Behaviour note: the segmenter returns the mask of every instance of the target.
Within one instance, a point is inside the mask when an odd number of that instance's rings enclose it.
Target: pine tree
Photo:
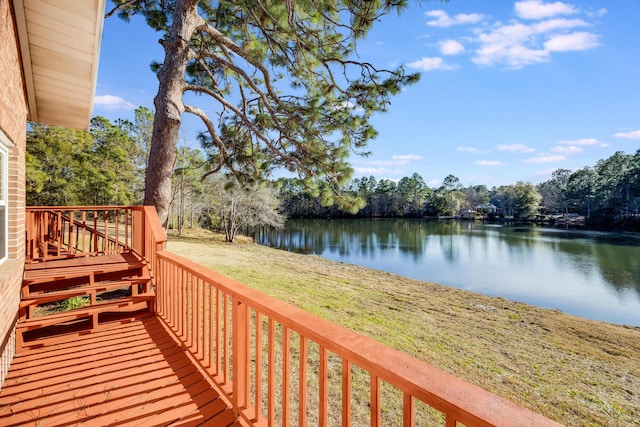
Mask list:
[[[348,160],[351,153],[365,154],[366,144],[377,134],[369,122],[372,114],[386,111],[392,97],[404,86],[417,81],[418,75],[405,73],[403,69],[383,70],[357,57],[356,45],[382,15],[403,10],[407,3],[403,0],[327,0],[310,2],[305,0],[275,1],[257,0],[223,1],[173,0],[114,0],[117,7],[106,15],[116,14],[125,20],[136,13],[144,15],[149,25],[163,34],[164,62],[155,65],[160,87],[154,101],[156,111],[145,188],[145,204],[155,205],[162,221],[166,221],[171,197],[171,181],[182,114],[186,112],[198,116],[206,129],[201,138],[209,156],[210,172],[226,172],[247,185],[267,179],[275,168],[283,168],[292,172],[325,204],[336,203],[342,208],[353,210],[362,204],[339,192],[353,172]],[[206,107],[187,104],[184,97],[187,93],[203,95]]]

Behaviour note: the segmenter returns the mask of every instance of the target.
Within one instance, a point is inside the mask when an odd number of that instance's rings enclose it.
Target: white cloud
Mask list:
[[[508,24],[498,23],[487,30],[477,30],[475,40],[479,44],[471,61],[479,65],[490,66],[504,64],[511,68],[517,69],[531,64],[547,62],[551,59],[551,54],[555,52],[578,51],[592,49],[599,46],[599,36],[595,33],[584,31],[575,31],[567,34],[567,30],[590,26],[590,24],[581,19],[554,18],[527,23],[515,19]],[[538,2],[532,2],[541,5],[543,4]],[[556,15],[551,13],[548,17]]]
[[[603,143],[594,138],[584,138],[586,139],[570,140],[563,140],[557,142],[561,145],[578,146],[589,146],[608,147],[608,144]]]
[[[496,148],[500,151],[504,151],[522,153],[531,153],[536,151],[535,149],[522,144],[512,144],[508,145],[500,145]]]
[[[465,50],[464,46],[456,40],[449,39],[442,41],[439,44],[440,51],[444,55],[455,55],[461,53]]]
[[[578,51],[587,50],[599,46],[598,40],[598,36],[592,33],[584,32],[575,32],[570,34],[561,34],[553,36],[544,43],[545,50],[551,52]]]
[[[94,97],[94,104],[103,108],[107,110],[132,110],[136,108],[136,106],[129,102],[118,96],[110,95],[100,95]]]
[[[339,108],[337,105],[334,110],[346,109],[349,110],[353,110],[357,112],[363,112],[364,110],[362,107],[358,106],[352,102],[350,101],[343,101]]]
[[[551,151],[557,153],[561,153],[570,155],[571,154],[576,154],[584,152],[584,149],[580,147],[572,145],[567,146],[555,147],[551,148]]]
[[[636,130],[634,131],[626,132],[622,132],[614,134],[613,136],[618,138],[633,139],[640,139],[640,130]]]
[[[455,65],[450,65],[446,64],[442,58],[438,57],[423,57],[422,59],[407,64],[409,67],[418,69],[423,71],[444,70],[452,70],[458,67]]]
[[[468,24],[476,24],[484,19],[484,15],[476,13],[468,14],[460,14],[450,17],[444,10],[432,10],[425,13],[426,16],[434,19],[427,21],[427,25],[438,27],[447,27],[455,25]]]
[[[524,1],[519,1],[515,3],[515,12],[520,18],[527,19],[542,19],[560,15],[568,15],[577,13],[577,9],[568,4],[562,2],[546,3],[539,0],[526,0]]]
[[[595,17],[598,18],[603,16],[607,14],[608,12],[609,11],[605,8],[601,8],[595,11],[587,11],[586,14],[591,17]]]
[[[564,30],[588,26],[586,22],[580,19],[551,19],[549,20],[541,21],[531,25],[530,26],[534,34],[541,34],[558,30]]]
[[[404,161],[421,160],[424,158],[422,156],[414,154],[409,154],[407,155],[394,155],[393,154],[392,159],[401,161],[406,162]]]
[[[481,160],[480,160],[476,162],[478,165],[485,166],[500,166],[504,165],[504,163],[499,161]]]
[[[595,32],[587,29],[598,21],[598,17],[607,13],[606,9],[595,10],[576,6],[560,1],[524,0],[516,1],[513,18],[508,21],[497,21],[490,25],[475,25],[486,20],[489,16],[477,13],[450,15],[445,10],[432,10],[425,13],[428,18],[427,25],[434,27],[449,27],[454,25],[471,24],[474,36],[469,38],[445,39],[437,44],[442,55],[457,55],[470,50],[472,63],[482,66],[504,66],[511,69],[519,69],[529,65],[551,61],[553,55],[563,52],[590,50],[600,46],[600,36]],[[441,58],[426,57],[418,61],[411,63],[412,67],[427,71],[439,69],[449,70],[459,67],[446,64]]]
[[[532,27],[519,23],[515,23],[510,25],[503,25],[495,28],[487,33],[480,33],[476,39],[481,45],[476,51],[472,61],[477,64],[491,66],[501,63],[505,63],[512,68],[521,68],[522,66],[538,62],[543,62],[547,61],[549,56],[548,52],[538,48],[536,43],[531,40],[535,33]]]
[[[363,175],[368,175],[381,174],[386,172],[386,168],[382,168],[360,167],[354,167],[354,171],[356,174]]]
[[[465,152],[477,154],[484,153],[488,152],[486,151],[484,151],[474,147],[465,147],[461,146],[456,148],[456,151],[460,151]]]
[[[526,163],[551,163],[566,160],[566,157],[561,155],[557,155],[542,153],[541,152],[538,156],[529,158],[522,160]]]

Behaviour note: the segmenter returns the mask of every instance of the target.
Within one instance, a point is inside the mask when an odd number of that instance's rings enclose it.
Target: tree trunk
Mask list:
[[[159,89],[154,101],[156,111],[153,127],[152,139],[145,181],[145,188],[144,205],[154,205],[162,223],[166,229],[171,199],[171,185],[176,158],[176,149],[181,121],[181,115],[184,111],[184,106],[182,100],[185,82],[184,78],[189,55],[189,42],[195,30],[202,21],[197,12],[198,0],[177,0],[170,33],[168,39],[161,42],[165,50],[165,58],[162,66],[158,74],[159,84]]]

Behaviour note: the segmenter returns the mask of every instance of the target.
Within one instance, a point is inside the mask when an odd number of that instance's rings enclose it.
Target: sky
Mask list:
[[[379,134],[369,145],[370,157],[351,157],[356,177],[369,176],[396,181],[417,172],[434,188],[451,173],[464,185],[506,186],[521,181],[537,184],[550,178],[552,171],[561,168],[573,170],[593,165],[619,151],[634,154],[640,147],[640,0],[583,0],[579,1],[507,0],[451,0],[415,1],[402,13],[383,16],[357,48],[360,58],[382,68],[393,68],[402,65],[408,72],[421,72],[421,80],[393,98],[387,112],[374,117],[372,121]],[[163,51],[157,41],[162,35],[148,28],[142,20],[134,18],[127,24],[114,16],[105,20],[93,114],[115,119],[132,119],[136,106],[152,108],[159,81],[150,69],[151,61],[162,61]],[[185,114],[181,133],[182,143],[197,149],[196,135],[204,129],[197,119]]]

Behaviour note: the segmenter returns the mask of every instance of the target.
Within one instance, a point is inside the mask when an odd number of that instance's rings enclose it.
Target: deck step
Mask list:
[[[25,265],[22,293],[23,297],[27,297],[32,294],[43,293],[74,286],[92,285],[96,282],[142,276],[147,267],[144,261],[132,253],[125,253],[112,255],[72,258]]]
[[[114,320],[121,321],[126,318],[131,320],[147,316],[151,316],[153,311],[150,307],[156,297],[153,293],[148,293],[113,301],[103,302],[93,305],[67,311],[20,321],[16,328],[16,344],[18,351],[33,344],[40,344],[42,340],[51,336],[68,335],[69,333],[84,334],[100,329],[100,327],[113,322]],[[33,343],[29,336],[33,331],[37,339]],[[46,334],[37,334],[42,330],[46,330]]]
[[[48,336],[57,336],[69,332],[73,333],[97,330],[101,325],[114,319],[119,320],[154,314],[155,297],[148,269],[144,260],[132,253],[122,253],[99,256],[68,258],[25,265],[19,321],[16,331],[18,350],[34,341],[39,343]],[[88,305],[75,309],[35,316],[37,307],[57,301],[62,302],[71,298],[89,296]],[[117,293],[117,299],[100,301],[99,297],[121,288],[124,294]]]
[[[44,304],[50,302],[62,300],[78,296],[87,296],[96,295],[102,292],[126,287],[130,287],[134,296],[137,292],[137,285],[145,285],[150,281],[150,277],[135,278],[116,281],[102,282],[86,286],[78,286],[67,289],[42,293],[33,294],[27,297],[23,297],[20,303],[21,308],[31,306]]]
[[[147,293],[111,301],[101,302],[94,305],[90,305],[76,309],[66,311],[39,317],[23,320],[17,326],[18,330],[26,331],[79,319],[92,316],[109,311],[118,311],[124,308],[130,309],[132,305],[153,300],[156,296],[152,293]]]

